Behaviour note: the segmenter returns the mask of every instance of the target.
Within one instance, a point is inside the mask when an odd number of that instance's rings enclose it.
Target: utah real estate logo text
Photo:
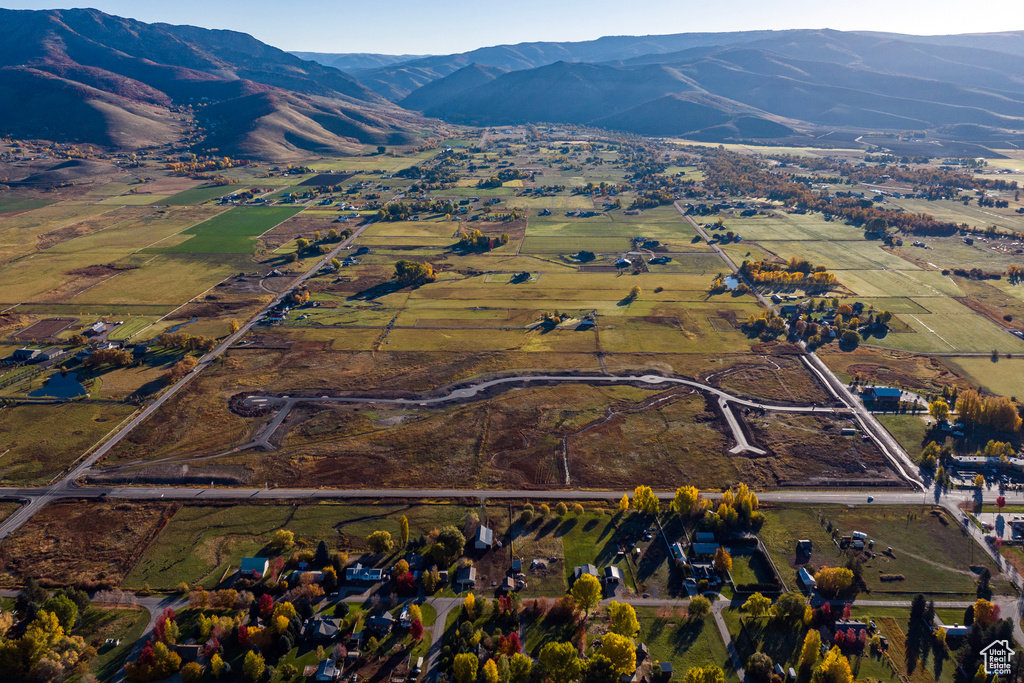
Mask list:
[[[1014,652],[1006,639],[993,641],[980,652],[984,658],[984,671],[990,675],[1008,676],[1011,672],[1011,659]]]

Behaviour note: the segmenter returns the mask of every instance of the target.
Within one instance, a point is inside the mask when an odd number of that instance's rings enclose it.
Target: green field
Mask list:
[[[53,200],[40,198],[35,198],[0,195],[0,214],[21,211],[29,211],[45,207],[53,203]]]
[[[301,207],[236,207],[179,233],[187,239],[171,246],[157,246],[144,250],[155,253],[216,254],[248,254],[253,252],[255,238],[301,211]]]
[[[996,394],[1020,398],[1024,398],[1024,359],[1016,357],[1012,358],[999,358],[998,362],[993,362],[990,357],[964,357],[944,359],[947,363],[961,370],[976,385]]]
[[[231,186],[200,186],[181,192],[170,197],[160,203],[171,206],[180,206],[197,205],[230,193],[234,191]]]
[[[0,453],[4,454],[0,460],[0,480],[7,484],[26,485],[42,485],[81,455],[135,410],[132,406],[109,402],[74,402],[56,405],[25,404],[0,409]],[[36,378],[34,388],[42,385],[42,379]]]
[[[108,334],[108,339],[114,341],[120,341],[129,339],[143,330],[155,322],[153,319],[141,318],[136,317],[125,321],[123,325],[118,326],[115,330]]]

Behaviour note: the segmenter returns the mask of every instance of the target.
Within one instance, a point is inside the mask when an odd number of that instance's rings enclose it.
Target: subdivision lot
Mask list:
[[[849,535],[854,531],[863,531],[874,543],[874,557],[864,557],[863,579],[871,596],[905,595],[912,594],[963,596],[973,599],[976,591],[974,567],[987,567],[996,578],[999,570],[944,510],[938,508],[871,506],[846,507],[832,506],[793,506],[765,510],[767,521],[759,534],[788,586],[795,585],[795,572],[805,561],[819,569],[824,566],[845,566],[845,559],[832,541],[827,526],[830,522],[840,535]],[[809,558],[795,556],[796,539],[812,540],[814,551]],[[1010,588],[1001,579],[993,578],[993,586],[998,594]],[[893,549],[892,556],[883,552],[889,547]]]
[[[6,485],[43,485],[79,457],[90,447],[134,411],[134,407],[120,403],[103,401],[99,402],[75,402],[60,404],[25,404],[0,408],[0,476]]]
[[[16,532],[0,542],[0,582],[10,585],[29,576],[64,584],[103,586],[120,584],[141,553],[178,506],[160,502],[130,504],[71,501],[61,501],[44,507]]]
[[[416,544],[433,529],[449,524],[462,525],[463,519],[472,508],[456,505],[350,505],[325,503],[296,505],[278,504],[206,506],[184,506],[175,513],[143,553],[125,580],[126,586],[137,587],[172,588],[180,582],[212,588],[226,575],[236,571],[242,557],[259,556],[275,557],[282,551],[267,547],[275,531],[285,529],[294,532],[296,539],[313,547],[322,540],[327,542],[330,548],[346,550],[358,557],[365,549],[364,538],[374,531],[385,530],[399,538],[399,518],[404,515],[409,520],[411,540]]]

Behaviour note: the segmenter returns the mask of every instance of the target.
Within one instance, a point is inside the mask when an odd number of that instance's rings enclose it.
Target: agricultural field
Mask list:
[[[295,207],[236,207],[184,231],[177,236],[176,245],[158,245],[147,249],[148,252],[163,253],[207,254],[247,254],[252,252],[254,248],[253,240],[298,213],[302,209]]]

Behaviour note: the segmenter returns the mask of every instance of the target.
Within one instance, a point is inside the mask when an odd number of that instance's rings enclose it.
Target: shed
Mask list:
[[[475,548],[479,550],[490,549],[493,544],[493,530],[485,526],[479,526],[476,532],[474,542]]]
[[[269,560],[265,558],[249,557],[251,558],[242,558],[240,566],[239,575],[252,578],[261,578],[266,575],[269,569]]]
[[[801,585],[805,590],[810,591],[814,590],[816,587],[816,582],[813,576],[807,569],[806,567],[802,567],[798,572],[798,579]]]
[[[695,542],[700,543],[712,543],[716,542],[715,534],[712,532],[697,532],[694,536]]]
[[[799,554],[810,555],[813,551],[813,544],[811,540],[805,539],[798,539],[796,545],[796,553]]]
[[[612,583],[616,584],[621,583],[623,577],[621,569],[618,567],[613,565],[605,568],[604,577],[606,583]]]

